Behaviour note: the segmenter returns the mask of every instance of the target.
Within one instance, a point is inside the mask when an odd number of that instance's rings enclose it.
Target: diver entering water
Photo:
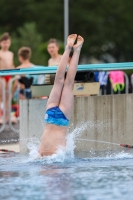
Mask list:
[[[72,112],[73,105],[74,101],[73,89],[74,85],[74,81],[77,70],[77,69],[80,53],[84,40],[81,36],[77,36],[77,34],[73,34],[68,36],[67,43],[65,50],[58,67],[55,78],[54,85],[49,97],[46,108],[45,121],[46,123],[44,131],[39,149],[39,154],[42,156],[46,156],[54,154],[58,149],[60,147],[65,147],[66,143],[66,136],[67,128],[69,124]],[[68,63],[69,59],[70,60],[70,64],[68,69],[67,72],[66,79],[65,77],[66,67]],[[73,50],[73,54],[71,60],[70,59],[72,50]],[[76,45],[75,43],[76,40]]]

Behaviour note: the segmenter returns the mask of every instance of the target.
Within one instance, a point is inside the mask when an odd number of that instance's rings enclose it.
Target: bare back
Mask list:
[[[0,70],[6,69],[10,69],[14,68],[13,62],[13,58],[14,56],[12,52],[8,51],[4,51],[0,50]]]
[[[30,62],[26,62],[28,63],[24,63],[18,66],[17,68],[29,68],[33,66],[34,66],[34,64]]]
[[[47,124],[46,123],[45,128],[42,138],[44,142],[40,147],[40,153],[42,148],[43,148],[44,153],[45,151],[44,155],[51,155],[55,153],[56,153],[56,152],[60,146],[65,147],[66,143],[66,133],[67,129],[68,128],[59,126],[52,124]]]

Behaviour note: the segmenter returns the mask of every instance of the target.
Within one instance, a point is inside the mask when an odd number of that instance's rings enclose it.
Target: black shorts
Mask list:
[[[22,89],[20,90],[20,94],[24,95],[27,99],[31,99],[32,97],[32,92],[30,88],[26,88],[28,89]]]

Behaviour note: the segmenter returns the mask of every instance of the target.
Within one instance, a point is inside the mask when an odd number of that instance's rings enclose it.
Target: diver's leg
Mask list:
[[[84,39],[80,36],[78,36],[77,43],[77,44],[73,46],[74,52],[74,53],[71,60],[69,68],[67,74],[66,80],[65,80],[63,89],[60,103],[59,108],[60,106],[60,108],[68,119],[70,119],[72,111],[74,98],[73,93],[73,91],[74,81],[77,69],[79,58],[80,52]]]
[[[51,92],[48,100],[47,107],[46,109],[48,109],[55,106],[59,106],[60,101],[63,87],[64,85],[64,81],[66,69],[68,62],[70,52],[77,36],[76,34],[71,34],[73,35],[68,36],[67,43],[67,45],[64,53],[59,64],[56,74],[53,88]]]

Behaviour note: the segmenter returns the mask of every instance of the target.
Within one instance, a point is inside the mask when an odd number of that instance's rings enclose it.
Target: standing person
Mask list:
[[[19,90],[20,95],[20,99],[31,99],[32,97],[31,91],[30,87],[33,81],[33,77],[34,78],[38,76],[22,75],[24,76],[18,76],[18,80],[15,81],[13,88],[13,97],[14,95],[14,94],[18,86],[19,83],[20,85],[20,92]],[[29,68],[33,66],[35,65],[30,61],[31,56],[31,52],[32,53],[30,48],[28,47],[21,47],[18,51],[18,58],[21,64],[16,68]]]
[[[30,61],[32,52],[31,53],[31,48],[27,47],[21,47],[18,51],[18,58],[20,63],[22,63],[16,68],[29,68],[35,65]]]
[[[66,144],[65,137],[66,139],[67,126],[68,128],[70,118],[71,118],[72,111],[74,99],[73,92],[74,81],[77,69],[78,62],[81,48],[84,41],[84,40],[81,36],[77,36],[77,34],[73,34],[68,37],[67,41],[67,45],[64,53],[62,57],[57,70],[53,88],[47,103],[45,118],[46,123],[39,150],[39,154],[42,156],[46,156],[54,154],[58,149],[60,147],[64,147]],[[65,77],[66,67],[68,63],[70,53],[72,49],[73,47],[73,55],[68,69],[66,79]],[[77,39],[77,42],[74,46],[74,43]]]
[[[0,70],[12,69],[14,68],[14,64],[13,60],[14,58],[14,54],[10,51],[9,50],[11,43],[11,38],[9,34],[7,33],[5,33],[1,36],[0,41],[0,48],[1,46],[0,55]],[[4,84],[5,90],[7,90],[8,86],[8,81],[9,81],[11,77],[9,74],[8,76],[2,77],[0,77],[0,78],[3,82]],[[6,122],[8,122],[8,93],[6,92]],[[0,85],[0,105],[2,101],[2,92],[1,83]],[[0,113],[0,124],[4,123],[3,122],[1,116],[1,111]]]
[[[48,66],[54,66],[58,65],[61,59],[62,55],[58,53],[59,49],[59,47],[58,43],[56,39],[50,39],[48,42],[47,50],[51,57],[48,61]]]
[[[48,52],[51,57],[48,61],[48,65],[49,67],[52,66],[57,66],[59,63],[61,59],[62,55],[58,53],[59,51],[59,45],[56,39],[52,39],[52,38],[48,41],[47,50]],[[39,78],[39,84],[46,82],[44,83],[49,84],[51,83],[50,80],[50,74],[45,74],[47,75],[40,75]]]

